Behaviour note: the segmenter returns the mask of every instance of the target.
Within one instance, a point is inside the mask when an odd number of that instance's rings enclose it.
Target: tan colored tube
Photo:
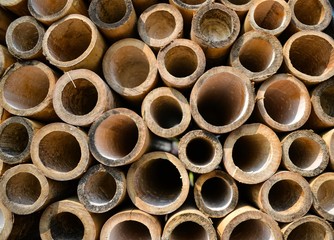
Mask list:
[[[151,6],[160,2],[157,0],[132,0],[132,2],[134,6],[136,12],[138,16],[144,11]]]
[[[225,216],[231,212],[236,208],[239,198],[239,193],[238,188],[233,178],[228,174],[220,170],[215,170],[205,174],[201,175],[196,181],[194,187],[194,196],[196,204],[199,210],[208,216],[212,218],[221,218]]]
[[[239,127],[248,119],[252,112],[255,104],[254,90],[248,77],[239,70],[231,67],[221,66],[209,70],[202,75],[195,84],[192,90],[190,98],[190,104],[192,115],[196,123],[203,129],[213,133],[220,134],[229,132]]]
[[[318,175],[323,172],[326,168],[329,162],[329,153],[325,141],[317,134],[312,131],[308,130],[299,130],[291,133],[284,137],[281,142],[283,155],[282,156],[282,165],[287,169],[292,172],[296,172],[305,177],[313,177]]]
[[[6,32],[8,28],[8,27],[15,18],[13,14],[10,12],[1,7],[0,10],[0,44],[5,45],[6,45]],[[1,2],[0,4],[1,6]]]
[[[67,72],[59,78],[55,87],[53,99],[53,105],[56,113],[64,122],[78,126],[88,126],[90,125],[105,112],[116,107],[117,103],[114,95],[107,84],[97,74],[90,70],[86,69],[78,69]]]
[[[330,162],[329,160],[329,165],[330,169],[334,170],[334,127],[332,130],[325,132],[322,136],[322,137],[325,142],[329,152]]]
[[[84,68],[95,71],[99,71],[101,67],[102,58],[107,47],[102,37],[94,23],[88,18],[82,15],[76,14],[71,14],[58,21],[51,25],[46,32],[43,41],[43,53],[52,65],[53,65],[64,71],[67,71],[75,69]]]
[[[319,83],[325,81],[334,75],[334,40],[325,33],[317,31],[301,31],[291,36],[286,42],[283,47],[283,52],[284,62],[288,71],[308,85]]]
[[[133,210],[127,210],[119,212],[109,218],[103,226],[101,232],[100,239],[115,239],[119,240],[138,239],[143,239],[160,240],[161,236],[161,225],[159,221],[156,217],[149,214],[143,211],[135,209]]]
[[[126,195],[126,179],[124,174],[120,169],[108,167],[101,164],[98,164],[88,169],[88,171],[84,174],[80,180],[78,185],[77,192],[79,200],[85,207],[88,211],[96,213],[101,213],[106,212],[114,208],[120,204],[124,199]]]
[[[251,81],[258,82],[265,80],[276,73],[281,66],[283,61],[283,57],[282,46],[279,41],[276,37],[268,33],[261,31],[251,31],[242,35],[236,40],[231,49],[229,57],[229,64],[234,67],[240,70],[249,77]]]
[[[276,131],[280,131],[283,132],[296,130],[305,124],[309,117],[311,112],[311,102],[308,90],[302,82],[292,75],[288,74],[276,74],[271,77],[261,84],[260,88],[258,90],[256,99],[257,99],[255,111],[259,120],[265,123]]]
[[[12,64],[16,62],[16,59],[9,53],[8,49],[4,46],[0,45],[0,77],[2,77],[2,76],[5,72]],[[1,33],[1,29],[0,31]]]
[[[254,1],[255,0],[220,0],[221,4],[222,3],[229,8],[235,11],[238,15],[240,19],[244,19],[245,16],[249,10],[252,5]]]
[[[144,155],[137,161],[132,164],[127,174],[127,189],[130,198],[136,207],[148,213],[156,215],[162,215],[170,213],[179,208],[186,200],[189,190],[189,181],[188,174],[184,166],[180,161],[180,160],[173,155],[165,152],[151,152]]]
[[[0,5],[5,8],[19,16],[30,15],[27,5],[28,0],[0,0]]]
[[[10,211],[3,205],[1,201],[0,202],[0,238],[7,240],[10,235],[12,231],[13,227],[14,218],[14,214]]]
[[[153,89],[157,82],[157,69],[156,58],[152,50],[143,42],[137,39],[127,38],[119,41],[113,44],[107,51],[103,59],[103,73],[106,80],[110,87],[119,94],[126,99],[133,102],[141,102],[147,93]]]

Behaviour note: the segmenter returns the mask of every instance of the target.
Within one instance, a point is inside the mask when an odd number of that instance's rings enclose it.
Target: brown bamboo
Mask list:
[[[14,218],[14,214],[10,211],[3,205],[1,201],[0,202],[0,238],[6,240],[10,235],[12,231],[13,227]]]
[[[0,6],[1,6],[19,16],[30,15],[27,5],[28,0],[0,0]]]
[[[244,19],[245,16],[249,10],[252,5],[254,1],[255,0],[220,0],[221,4],[222,3],[229,8],[235,11],[238,15],[240,19]]]
[[[138,16],[144,11],[151,6],[160,2],[157,0],[132,0],[135,10]]]
[[[14,15],[10,12],[1,7],[0,10],[0,44],[5,45],[6,45],[6,33],[7,29],[11,22],[15,19]],[[1,6],[1,2],[0,4]]]
[[[8,49],[4,46],[0,45],[0,77],[2,77],[2,76],[9,67],[16,62],[16,59],[9,53]]]
[[[329,152],[330,162],[329,160],[329,165],[328,165],[330,169],[334,170],[334,127],[333,129],[326,132],[322,135],[322,137],[325,142]]]

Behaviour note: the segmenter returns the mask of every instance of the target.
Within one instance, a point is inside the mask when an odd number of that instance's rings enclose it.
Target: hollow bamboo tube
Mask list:
[[[227,7],[222,4],[215,3],[205,5],[198,9],[195,13],[192,20],[191,33],[191,39],[200,45],[204,51],[205,54],[208,59],[218,59],[223,57],[227,55],[231,46],[237,38],[240,31],[240,21],[237,15],[234,11]]]
[[[173,88],[182,89],[191,88],[197,80],[205,71],[206,61],[204,53],[200,46],[196,43],[190,40],[186,39],[175,39],[169,44],[161,49],[158,54],[157,59],[158,68],[161,78],[166,85]]]
[[[282,46],[279,41],[276,37],[268,33],[261,31],[256,30],[248,32],[242,35],[236,40],[231,49],[229,57],[229,63],[231,66],[240,70],[252,81],[257,82],[263,81],[276,73],[281,66],[283,61],[283,57]]]
[[[16,59],[9,53],[8,49],[4,46],[0,45],[0,77],[4,74],[7,69],[14,63],[16,62]]]
[[[317,31],[301,31],[291,36],[286,42],[283,47],[283,55],[285,66],[288,71],[308,85],[315,84],[325,81],[334,75],[334,40],[325,33]]]
[[[239,206],[238,208],[221,220],[217,228],[217,232],[220,239],[228,240],[247,239],[276,240],[282,240],[282,234],[278,225],[277,222],[272,219],[272,217],[250,206]]]
[[[158,136],[166,138],[170,138],[178,136],[185,132],[189,125],[191,120],[191,113],[189,104],[186,98],[178,91],[174,89],[166,87],[161,87],[150,91],[144,99],[142,103],[141,111],[143,119],[148,127],[152,132]]]
[[[238,15],[240,19],[244,19],[245,16],[249,10],[252,5],[254,1],[255,0],[220,0],[220,2],[229,8],[235,11]]]
[[[334,127],[332,130],[325,132],[322,136],[322,137],[325,142],[329,152],[330,162],[329,160],[329,165],[328,165],[330,169],[334,170]]]
[[[159,3],[151,6],[144,11],[139,17],[137,26],[139,35],[142,40],[149,46],[153,49],[157,51],[161,48],[168,44],[172,41],[183,36],[183,19],[181,14],[175,6],[168,4],[163,3]]]
[[[30,60],[34,59],[36,60],[38,59],[43,60],[42,43],[45,32],[44,26],[31,16],[23,16],[15,20],[8,26],[6,34],[6,43],[8,47],[8,51],[14,56],[19,59]]]
[[[213,133],[220,134],[229,132],[239,127],[248,119],[252,112],[255,104],[254,90],[248,77],[239,70],[231,67],[223,66],[213,68],[204,73],[197,81],[192,89],[190,100],[190,104],[192,115],[196,123],[203,129]]]
[[[40,62],[33,60],[35,61],[22,62],[18,62],[11,66],[11,68],[3,75],[0,85],[0,102],[4,109],[14,115],[22,116],[49,122],[52,121],[59,119],[58,118],[54,111],[52,104],[52,100],[55,84],[58,78],[57,74],[48,66]]]
[[[161,240],[161,225],[159,221],[156,217],[149,214],[143,211],[134,209],[132,210],[127,210],[119,212],[109,218],[103,226],[101,232],[100,239],[115,239],[119,240],[138,239],[142,239]]]
[[[222,146],[220,142],[217,137],[213,134],[203,130],[193,130],[186,133],[180,140],[178,146],[178,156],[188,170],[197,173],[201,174],[208,173],[212,171],[218,167],[221,162],[223,154]]]
[[[215,230],[212,224],[212,221],[200,211],[194,208],[189,208],[187,209],[179,210],[171,216],[165,224],[161,240],[178,239],[190,239],[207,240],[205,239],[215,240],[217,239],[217,235]]]
[[[250,188],[251,199],[261,210],[269,215],[278,222],[291,222],[304,216],[311,208],[313,201],[313,196],[309,184],[302,176],[297,173],[286,171],[279,171],[262,184],[255,185]]]
[[[277,170],[280,164],[282,153],[280,141],[274,131],[265,125],[257,123],[246,124],[231,132],[226,139],[223,148],[223,163],[227,172],[236,180],[242,183],[249,184],[255,184],[263,182],[272,176]]]
[[[317,134],[310,130],[299,130],[291,133],[286,136],[281,140],[282,150],[282,164],[287,170],[298,173],[305,177],[313,177],[318,175],[323,172],[326,168],[329,162],[329,152],[326,145],[325,141]]]
[[[147,93],[153,89],[157,82],[157,69],[156,58],[152,50],[143,42],[137,39],[127,38],[119,41],[113,44],[107,51],[103,59],[103,73],[106,80],[110,87],[119,94],[126,99],[133,102],[141,102]]]
[[[127,188],[129,196],[135,206],[144,211],[151,214],[158,215],[168,214],[179,208],[186,200],[189,190],[189,180],[187,172],[180,160],[173,155],[165,152],[151,152],[144,155],[137,161],[132,164],[127,174]]]
[[[308,215],[298,219],[286,225],[282,229],[283,236],[285,240],[298,240],[303,239],[316,240],[320,239],[329,240],[334,240],[334,233],[333,229],[328,222],[323,219],[313,215]]]
[[[150,142],[150,137],[149,132],[142,118],[137,114],[131,110],[124,108],[116,108],[106,112],[97,119],[92,125],[89,131],[89,146],[92,154],[98,161],[107,166],[120,166],[129,164],[140,158],[148,149]]]
[[[151,6],[156,4],[160,2],[157,0],[132,0],[132,2],[134,6],[136,12],[138,16],[148,8]]]
[[[208,173],[201,175],[196,181],[194,187],[194,196],[196,204],[199,210],[209,217],[214,218],[221,218],[225,216],[231,212],[236,208],[238,202],[239,196],[238,188],[233,178],[228,174],[220,170],[215,170]]]
[[[105,0],[102,1],[98,0],[94,0],[90,3],[89,10],[89,14],[90,18],[98,27],[100,31],[104,34],[106,38],[113,41],[133,36],[135,34],[137,19],[135,11],[131,0],[113,0],[115,1]]]
[[[15,18],[10,12],[1,7],[0,8],[0,44],[5,45],[6,45],[6,32],[8,28],[8,27]]]
[[[5,240],[8,239],[12,231],[13,227],[14,218],[14,214],[10,211],[3,205],[1,201],[0,202],[0,238]]]
[[[28,0],[28,8],[31,15],[40,22],[48,26],[66,16],[72,14],[79,14],[87,16],[88,15],[87,8],[86,4],[84,0],[62,0],[58,1],[48,0]]]
[[[27,5],[28,0],[0,0],[0,5],[6,9],[7,9],[15,14],[19,16],[30,15]]]
[[[126,179],[124,174],[120,169],[114,168],[109,167],[98,164],[88,169],[88,171],[84,174],[80,180],[78,185],[77,192],[79,200],[85,207],[88,211],[96,213],[101,213],[106,212],[114,208],[120,204],[124,199],[126,195]]]
[[[116,107],[117,103],[114,95],[108,86],[97,74],[90,70],[86,69],[75,69],[77,70],[72,70],[65,73],[59,78],[55,87],[53,99],[53,105],[56,113],[64,122],[78,126],[89,126],[99,117],[105,112]]]
[[[101,67],[102,58],[107,47],[102,36],[93,22],[88,18],[82,15],[76,14],[71,14],[54,23],[47,29],[43,39],[43,53],[52,65],[53,65],[64,71],[67,71],[75,69],[84,68],[94,71],[99,71]]]
[[[288,74],[276,74],[271,77],[262,83],[258,90],[256,98],[257,100],[255,109],[255,113],[258,119],[263,122],[276,131],[284,132],[296,130],[305,124],[309,117],[311,112],[311,102],[308,90],[302,82],[292,75]]]

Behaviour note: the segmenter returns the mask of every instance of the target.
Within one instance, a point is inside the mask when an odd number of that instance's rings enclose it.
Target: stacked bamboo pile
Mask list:
[[[219,0],[173,0],[161,2],[150,0],[0,0],[0,72],[1,76],[0,89],[1,116],[0,135],[0,239],[152,239],[181,240],[185,239],[262,240],[307,240],[334,240],[334,19],[330,3],[326,0]]]

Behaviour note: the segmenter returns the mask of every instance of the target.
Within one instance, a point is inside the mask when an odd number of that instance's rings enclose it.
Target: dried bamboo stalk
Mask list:
[[[20,16],[29,15],[29,13],[27,5],[28,0],[0,0],[0,5],[5,8],[17,15]]]

